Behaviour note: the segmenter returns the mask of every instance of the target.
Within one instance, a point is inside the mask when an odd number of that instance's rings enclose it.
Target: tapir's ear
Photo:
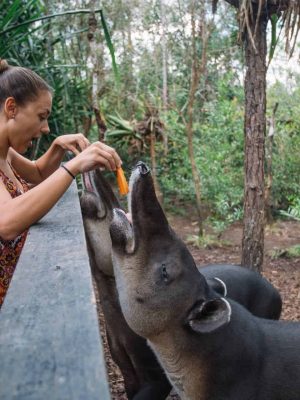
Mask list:
[[[95,193],[84,191],[80,199],[81,210],[84,217],[90,218],[93,219],[98,219],[96,218],[102,219],[106,217],[107,211],[106,207]]]
[[[113,219],[110,226],[110,234],[112,242],[112,245],[115,250],[119,249],[123,252],[132,253],[134,246],[134,241],[132,225],[131,224],[126,216],[125,212],[120,209],[113,209]]]
[[[207,301],[202,302],[201,304],[196,306],[191,310],[187,319],[188,324],[192,330],[198,333],[207,333],[212,332],[229,322],[231,317],[231,307],[228,301],[223,298],[215,298],[215,299]]]

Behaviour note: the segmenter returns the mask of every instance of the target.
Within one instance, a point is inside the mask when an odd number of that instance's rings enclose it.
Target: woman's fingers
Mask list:
[[[70,150],[72,151],[76,154],[78,154],[78,150],[82,151],[86,149],[90,144],[89,140],[83,135],[83,134],[79,133],[78,134],[74,134],[64,135],[59,137],[60,145],[66,150]],[[77,150],[75,153],[74,149],[75,147]]]
[[[112,154],[106,151],[102,150],[101,151],[100,156],[104,159],[106,160],[105,166],[109,165],[109,169],[113,171],[117,169],[117,165],[115,160]]]
[[[74,144],[69,144],[68,148],[78,156],[73,159],[73,163],[75,164],[77,169],[81,172],[89,171],[96,168],[105,169],[112,171],[114,171],[121,166],[122,162],[119,156],[115,150],[109,146],[105,145],[104,143],[98,142],[91,144],[87,141],[83,141],[82,138],[79,146],[79,137],[76,144],[78,147],[77,149]],[[78,149],[83,147],[86,146],[80,153]]]
[[[76,140],[77,138],[77,144],[81,151],[85,150],[90,144],[90,143],[87,138],[83,135],[82,134],[78,134]]]
[[[68,150],[71,151],[76,155],[80,154],[80,151],[73,145],[69,144],[67,147]]]
[[[110,171],[114,171],[116,169],[106,157],[102,155],[100,155],[98,159],[98,161],[100,165],[100,166],[104,166],[105,168],[106,169]]]
[[[111,170],[115,170],[117,168],[121,166],[122,162],[119,156],[116,151],[112,147],[108,146],[105,144],[100,142],[96,142],[95,145],[97,145],[100,150],[102,156],[106,158],[109,162],[111,166]]]

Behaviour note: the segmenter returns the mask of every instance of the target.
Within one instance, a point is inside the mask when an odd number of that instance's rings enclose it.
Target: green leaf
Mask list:
[[[103,27],[105,39],[110,53],[111,54],[112,64],[113,69],[116,80],[118,85],[119,85],[120,79],[119,71],[116,63],[114,47],[112,42],[103,12],[104,11],[100,10],[101,22]]]
[[[269,58],[268,65],[269,65],[273,58],[278,40],[276,31],[277,27],[278,18],[277,14],[272,14],[270,19],[271,23],[271,41],[269,53]]]
[[[37,18],[30,19],[20,23],[14,24],[11,26],[6,27],[6,28],[1,31],[0,30],[0,35],[2,35],[6,33],[22,26],[28,25],[38,21],[41,21],[67,15],[74,14],[90,13],[93,11],[91,10],[84,9],[82,10],[64,11],[64,12],[52,14],[50,15],[41,16]],[[94,13],[101,12],[99,13],[103,12],[99,9],[98,9],[94,11]]]

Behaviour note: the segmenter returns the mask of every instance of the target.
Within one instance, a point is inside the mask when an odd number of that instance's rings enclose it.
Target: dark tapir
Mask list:
[[[132,217],[132,226],[122,212],[115,210],[110,232],[112,237],[114,270],[121,307],[126,320],[131,328],[138,334],[146,338],[156,354],[170,379],[183,400],[297,400],[300,396],[300,324],[275,321],[257,318],[236,302],[222,297],[209,287],[205,278],[198,270],[192,257],[185,245],[172,231],[156,198],[149,169],[141,162],[133,171],[130,181],[131,193],[130,210]]]
[[[210,287],[212,288],[224,297],[229,297],[245,307],[253,314],[262,318],[275,319],[279,319],[282,307],[282,299],[277,289],[268,281],[258,273],[249,269],[237,265],[219,264],[212,265],[201,266],[200,271],[206,279]]]
[[[107,336],[111,354],[113,359],[119,367],[123,375],[125,388],[128,399],[141,400],[164,400],[171,390],[171,386],[156,358],[145,339],[133,332],[124,319],[118,300],[111,257],[111,241],[109,231],[109,226],[112,219],[113,207],[120,207],[119,203],[109,185],[99,170],[92,173],[84,175],[85,191],[81,198],[81,205],[92,272],[96,283],[106,324]]]

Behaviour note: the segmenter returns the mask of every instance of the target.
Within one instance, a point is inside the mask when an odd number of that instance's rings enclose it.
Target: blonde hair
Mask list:
[[[13,97],[18,105],[24,105],[28,102],[33,101],[38,97],[41,91],[46,91],[53,93],[52,88],[40,76],[30,69],[22,67],[9,65],[7,61],[0,58],[0,109],[8,97]]]

